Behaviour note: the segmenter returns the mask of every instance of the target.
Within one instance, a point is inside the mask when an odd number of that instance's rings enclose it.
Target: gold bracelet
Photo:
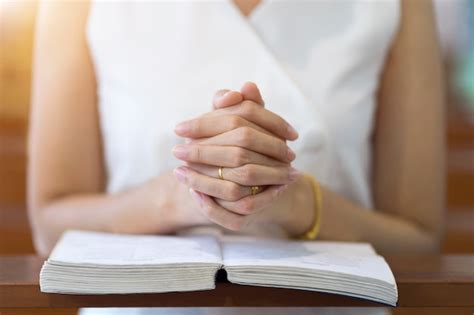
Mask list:
[[[315,203],[315,210],[314,208],[315,215],[313,223],[310,229],[306,232],[300,236],[300,239],[307,240],[315,240],[318,235],[320,229],[321,223],[321,218],[322,196],[320,184],[319,184],[314,177],[308,174],[305,174],[307,178],[311,181]]]

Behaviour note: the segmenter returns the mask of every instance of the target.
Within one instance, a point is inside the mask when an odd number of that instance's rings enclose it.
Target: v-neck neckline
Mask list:
[[[270,61],[281,75],[286,78],[288,85],[294,88],[295,93],[299,94],[300,99],[306,103],[310,103],[308,97],[303,91],[297,81],[282,64],[275,54],[256,30],[256,23],[255,19],[261,15],[265,7],[269,5],[271,0],[261,0],[258,4],[247,17],[240,10],[233,0],[225,0],[224,2],[229,6],[229,10],[233,12],[232,14],[240,20],[242,29],[241,36],[251,37],[251,39],[257,47],[261,48],[261,53],[267,55]]]
[[[243,14],[239,7],[237,5],[233,0],[226,0],[230,5],[233,9],[235,11],[248,23],[252,22],[256,15],[258,15],[259,11],[261,11],[263,6],[265,6],[267,1],[269,0],[260,0],[259,2],[251,11],[247,16]]]

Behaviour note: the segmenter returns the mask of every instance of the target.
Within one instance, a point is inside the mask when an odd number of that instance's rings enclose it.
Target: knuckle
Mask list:
[[[247,178],[250,182],[255,183],[258,176],[258,170],[257,166],[252,164],[249,164],[246,166]]]
[[[228,199],[232,201],[236,201],[236,200],[240,199],[241,195],[241,191],[239,185],[238,185],[234,183],[229,183],[226,194]]]
[[[244,124],[243,119],[240,117],[236,115],[230,115],[229,120],[229,125],[232,130],[243,126]]]
[[[247,164],[249,164],[248,163],[250,159],[250,153],[246,150],[242,148],[237,148],[235,153],[233,157],[234,159],[234,165],[237,166],[241,166]]]
[[[241,104],[241,113],[247,116],[253,116],[255,113],[256,107],[255,109],[256,104],[253,102],[249,100],[244,100]]]
[[[253,198],[244,198],[240,203],[239,208],[242,213],[246,215],[253,213],[255,208],[255,202]]]
[[[248,146],[252,143],[253,137],[253,129],[249,127],[243,126],[245,127],[240,127],[237,129],[237,143],[243,146]]]
[[[241,180],[243,184],[247,185],[255,182],[257,175],[257,170],[255,165],[251,164],[248,164],[238,168],[237,172],[238,172],[239,179]]]

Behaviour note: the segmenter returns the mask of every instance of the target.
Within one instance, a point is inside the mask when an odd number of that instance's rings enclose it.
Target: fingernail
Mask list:
[[[225,101],[227,97],[231,94],[232,91],[230,90],[226,92],[218,98],[217,102],[221,105],[223,105],[221,104],[227,102]]]
[[[215,102],[219,100],[225,96],[223,95],[225,95],[230,91],[226,89],[222,89],[217,91],[216,92],[213,97],[213,101]]]
[[[191,188],[190,187],[189,191],[192,197],[198,202],[200,206],[202,206],[203,200],[203,199],[201,195]]]
[[[190,131],[190,125],[189,121],[185,121],[176,125],[174,131],[178,134],[184,134]]]
[[[184,145],[176,145],[173,149],[172,151],[175,156],[176,157],[180,159],[184,159],[188,156],[189,150],[188,146]]]
[[[289,136],[290,134],[290,139],[297,139],[299,135],[297,131],[290,125],[288,125],[287,129],[288,131]]]
[[[289,173],[289,180],[292,182],[296,180],[300,174],[300,172],[294,168],[291,168],[290,172]]]
[[[183,183],[185,182],[187,170],[183,167],[179,167],[175,169],[174,168],[174,173],[177,178],[179,182]]]
[[[217,101],[215,102],[219,101],[219,102],[223,100],[231,91],[232,90],[228,90],[222,94],[218,95],[215,96],[214,101]]]
[[[294,152],[291,148],[288,148],[287,154],[287,158],[291,161],[295,159],[296,158],[296,154]]]
[[[276,195],[278,195],[284,191],[289,186],[286,184],[284,185],[279,186],[276,190],[275,189]]]

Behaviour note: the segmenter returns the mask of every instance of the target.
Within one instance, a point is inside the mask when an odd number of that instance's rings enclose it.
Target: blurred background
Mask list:
[[[0,0],[0,255],[33,253],[25,204],[25,193],[27,153],[26,147],[29,109],[31,68],[35,18],[38,5],[37,1],[17,0]],[[436,0],[438,24],[446,70],[446,82],[448,93],[447,106],[448,120],[446,134],[448,148],[447,153],[447,213],[446,220],[447,230],[443,251],[447,253],[474,253],[474,0]]]

